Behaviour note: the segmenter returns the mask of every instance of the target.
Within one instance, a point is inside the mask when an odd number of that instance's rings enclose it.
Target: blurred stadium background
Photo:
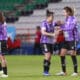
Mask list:
[[[74,77],[70,76],[72,72],[72,65],[71,58],[68,56],[66,56],[67,60],[67,66],[68,75],[63,77],[64,76],[55,76],[55,75],[60,69],[60,61],[59,56],[52,56],[52,63],[50,73],[53,75],[49,77],[46,77],[42,76],[42,70],[43,60],[43,56],[24,56],[27,55],[32,55],[34,54],[33,51],[35,39],[36,29],[36,27],[41,25],[41,23],[45,18],[46,13],[46,9],[49,9],[55,12],[55,21],[58,20],[64,20],[63,13],[62,15],[62,10],[64,6],[70,6],[74,8],[75,12],[75,16],[77,17],[78,23],[80,23],[80,0],[0,0],[0,11],[2,11],[4,13],[7,24],[8,37],[10,37],[10,39],[8,39],[9,49],[8,55],[25,55],[23,56],[6,56],[8,63],[8,71],[9,77],[5,79],[8,80],[53,80],[79,80],[80,78],[80,76],[77,76],[78,77]],[[78,60],[78,65],[80,66],[79,61],[80,61],[80,56],[77,56]],[[80,44],[78,47],[80,51]],[[12,43],[14,43],[14,44],[12,47]],[[6,80],[4,79],[0,78],[2,79],[0,80]],[[79,71],[80,72],[80,68],[79,66]],[[80,32],[80,27],[79,30]]]
[[[0,11],[4,12],[4,13],[8,27],[11,28],[12,26],[12,32],[11,29],[10,30],[11,32],[9,33],[12,33],[13,29],[14,28],[15,33],[12,34],[16,34],[14,35],[10,34],[7,36],[12,37],[14,43],[14,38],[16,39],[19,39],[19,41],[18,41],[20,45],[19,45],[20,47],[11,51],[7,54],[29,54],[27,55],[33,54],[34,38],[35,38],[36,26],[40,26],[42,21],[45,19],[46,9],[49,9],[53,11],[54,13],[55,11],[55,20],[64,20],[64,18],[61,11],[62,11],[63,7],[66,6],[70,6],[74,8],[75,12],[75,16],[77,17],[78,23],[80,23],[80,0],[0,0]]]

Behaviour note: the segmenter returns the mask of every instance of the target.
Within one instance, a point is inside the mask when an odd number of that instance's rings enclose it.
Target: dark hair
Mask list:
[[[67,15],[73,16],[74,14],[74,10],[70,7],[66,6],[65,8],[64,6],[64,10],[67,10],[65,11],[69,14]]]
[[[46,16],[48,17],[53,16],[54,12],[47,10],[46,11]]]
[[[5,20],[2,12],[0,12],[0,23],[2,23],[3,24]]]
[[[40,26],[35,27],[39,30],[41,29]]]

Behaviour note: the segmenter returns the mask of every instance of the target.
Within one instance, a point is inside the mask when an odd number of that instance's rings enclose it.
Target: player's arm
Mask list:
[[[3,24],[3,28],[2,32],[4,36],[7,36],[7,25]]]
[[[41,32],[43,35],[50,36],[54,37],[55,35],[55,33],[50,33],[46,32],[46,28],[44,27],[42,27]]]
[[[70,19],[65,25],[65,27],[63,27],[63,30],[73,30],[74,29],[76,25],[76,21],[74,20],[73,19],[72,23]],[[68,29],[67,27],[68,25]]]
[[[55,26],[54,30],[55,36],[56,37],[59,35],[62,30],[60,27],[61,26]]]
[[[60,25],[63,30],[71,30],[74,29],[74,27],[75,27],[77,22],[75,18],[73,21],[70,19],[65,23],[61,21],[57,21],[57,24]],[[68,28],[66,26],[70,26]],[[65,26],[65,27],[64,26]]]

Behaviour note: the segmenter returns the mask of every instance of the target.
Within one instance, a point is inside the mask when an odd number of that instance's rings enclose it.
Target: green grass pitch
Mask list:
[[[42,65],[43,67],[43,56],[6,56],[8,65],[8,71],[9,77],[4,79],[5,78],[1,78],[0,80],[80,80],[80,74],[79,72],[79,76],[75,77],[72,77],[71,75],[73,71],[73,67],[71,59],[71,57],[69,56],[66,57],[67,71],[68,75],[67,73],[67,76],[56,76],[55,74],[61,70],[60,61],[60,60],[59,56],[52,56],[52,62],[51,60],[52,63],[50,71],[51,75],[51,76],[46,77],[42,75],[43,69]],[[79,66],[78,70],[80,71],[80,56],[77,56],[78,60],[78,64]]]

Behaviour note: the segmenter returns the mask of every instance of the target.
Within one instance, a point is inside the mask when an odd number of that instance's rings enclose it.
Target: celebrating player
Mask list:
[[[53,54],[53,37],[55,37],[58,33],[59,32],[58,30],[55,34],[54,31],[54,26],[56,25],[54,21],[53,20],[54,16],[53,18],[53,12],[49,11],[47,11],[47,15],[45,16],[47,16],[46,21],[45,19],[42,23],[41,30],[42,35],[41,38],[41,42],[42,50],[44,54],[44,64],[43,62],[44,66],[43,64],[44,69],[44,73],[43,71],[44,75],[48,76],[49,74],[50,64],[52,63],[50,63],[52,52]]]
[[[76,44],[74,43],[76,43],[78,39],[77,35],[76,24],[77,24],[76,19],[74,16],[74,10],[72,8],[68,7],[64,7],[64,8],[63,12],[64,10],[64,14],[66,17],[64,24],[63,22],[60,22],[61,25],[62,23],[61,28],[63,31],[65,39],[64,44],[62,46],[60,54],[62,67],[62,72],[61,72],[56,75],[62,75],[62,76],[66,75],[66,67],[65,56],[67,52],[67,50],[70,50],[71,54],[71,56],[74,68],[74,74],[73,72],[72,76],[77,76],[78,74],[77,67],[78,67],[77,63],[76,54],[76,49],[75,48]]]
[[[4,23],[5,19],[4,21],[4,17],[1,11],[0,13],[0,62],[1,60],[0,69],[0,77],[8,77],[7,72],[7,65],[6,60],[4,56],[5,53],[7,49],[6,41],[7,39],[7,34],[6,25]]]

